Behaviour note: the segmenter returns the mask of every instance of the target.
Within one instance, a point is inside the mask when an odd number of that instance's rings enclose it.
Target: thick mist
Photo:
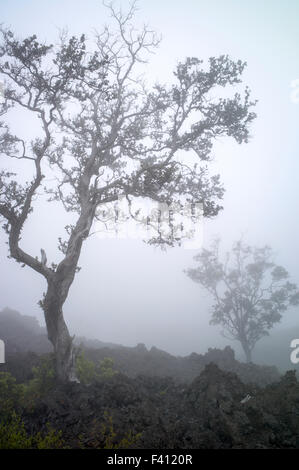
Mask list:
[[[253,98],[259,100],[256,107],[257,117],[251,129],[250,143],[239,146],[227,138],[218,141],[214,148],[215,159],[210,166],[212,174],[219,172],[226,191],[223,201],[223,210],[214,220],[205,220],[203,224],[203,245],[207,247],[214,236],[221,237],[223,250],[229,250],[233,242],[242,235],[247,243],[260,246],[269,244],[276,253],[276,262],[288,270],[293,281],[299,284],[298,251],[299,222],[297,217],[299,189],[298,181],[299,167],[298,151],[299,99],[292,84],[299,78],[298,46],[299,38],[299,5],[297,0],[290,0],[286,4],[275,0],[244,2],[234,0],[188,1],[139,1],[138,22],[150,24],[163,38],[157,53],[146,68],[146,78],[149,83],[171,81],[174,64],[188,56],[204,59],[222,54],[248,62],[242,81],[251,88]],[[142,343],[149,347],[154,345],[176,355],[186,355],[192,352],[204,352],[210,347],[222,347],[230,343],[242,358],[239,346],[222,337],[220,329],[209,325],[212,298],[182,272],[194,264],[193,259],[198,250],[171,247],[164,251],[147,245],[138,240],[101,239],[95,234],[85,242],[79,264],[82,268],[76,278],[65,306],[65,318],[73,334],[131,346]],[[55,41],[60,30],[67,28],[70,34],[92,34],[93,29],[101,30],[102,25],[110,21],[107,12],[100,2],[92,0],[39,2],[35,1],[1,2],[1,22],[10,27],[21,37],[32,34],[51,42]],[[21,269],[17,263],[7,258],[6,236],[2,230],[0,238],[0,309],[8,306],[27,315],[35,315],[43,325],[42,311],[37,305],[46,286],[42,278],[28,268]],[[48,259],[58,261],[57,240],[67,222],[64,213],[58,204],[40,201],[27,222],[23,234],[23,245],[34,256],[39,256],[40,248],[46,249]],[[273,332],[293,328],[293,338],[299,337],[298,307],[286,312],[282,321]],[[26,120],[25,116],[17,116],[13,125],[23,133],[30,132],[34,123]],[[265,340],[268,353],[266,360],[271,363],[271,336]],[[262,360],[262,349],[257,348],[256,359]],[[129,2],[121,1],[121,5],[126,8]]]

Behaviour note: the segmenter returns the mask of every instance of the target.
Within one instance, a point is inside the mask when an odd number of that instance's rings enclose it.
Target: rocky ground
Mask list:
[[[263,388],[242,383],[236,374],[224,371],[212,363],[205,367],[202,373],[189,384],[177,384],[173,379],[141,376],[131,378],[122,374],[117,374],[108,380],[99,380],[89,386],[78,384],[71,384],[53,389],[35,404],[34,409],[27,409],[23,416],[26,427],[31,432],[45,430],[49,422],[54,429],[62,431],[63,438],[69,447],[109,447],[169,449],[171,448],[182,449],[206,448],[210,449],[233,448],[299,448],[299,385],[293,372],[289,372],[277,382]]]
[[[2,382],[2,391],[6,396],[6,406],[11,398],[6,388],[5,373],[9,373],[15,378],[18,391],[27,401],[18,398],[16,409],[29,436],[39,433],[46,434],[49,428],[60,431],[64,446],[70,448],[146,448],[155,449],[288,448],[299,448],[299,384],[294,370],[282,376],[275,367],[241,363],[235,359],[234,351],[228,346],[223,350],[211,349],[205,354],[194,354],[184,357],[176,357],[154,347],[149,350],[141,343],[133,349],[116,345],[83,344],[86,372],[91,361],[95,368],[92,380],[79,384],[74,383],[62,386],[50,381],[47,367],[42,368],[38,378],[34,374],[43,360],[40,355],[49,352],[49,346],[45,341],[45,337],[31,317],[25,318],[16,313],[11,317],[4,313],[0,318],[1,332],[7,346],[6,364],[1,364]],[[101,366],[108,357],[108,374],[104,375]],[[29,345],[33,345],[33,351],[28,351]],[[2,401],[0,396],[0,418]],[[19,426],[14,432],[20,432]],[[23,343],[18,340],[21,335]]]
[[[276,367],[266,366],[261,366],[251,363],[249,364],[243,363],[235,359],[235,354],[232,348],[228,346],[223,349],[211,348],[204,354],[193,353],[188,356],[182,357],[177,357],[170,354],[155,347],[153,347],[148,351],[142,343],[134,348],[110,348],[90,349],[86,350],[86,355],[92,360],[96,362],[102,360],[106,357],[110,357],[114,360],[115,369],[131,377],[135,377],[140,374],[155,377],[171,377],[178,382],[190,382],[202,372],[206,366],[212,362],[216,364],[223,370],[236,373],[244,383],[253,383],[264,386],[279,380],[280,375]]]

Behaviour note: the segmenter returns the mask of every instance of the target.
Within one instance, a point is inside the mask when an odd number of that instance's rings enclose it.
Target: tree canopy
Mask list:
[[[175,70],[173,83],[149,85],[140,75],[140,69],[159,45],[159,40],[154,32],[145,27],[137,32],[132,23],[135,11],[134,4],[126,14],[109,7],[116,29],[106,27],[90,41],[84,34],[78,37],[62,34],[57,44],[44,44],[34,35],[21,40],[10,30],[2,28],[2,42],[0,46],[0,74],[4,81],[4,100],[1,105],[0,148],[2,162],[0,174],[0,212],[8,238],[10,254],[16,261],[35,270],[46,278],[48,287],[40,306],[44,309],[49,338],[54,346],[58,363],[57,370],[61,378],[71,375],[71,339],[63,318],[62,309],[75,275],[83,241],[88,237],[99,207],[125,196],[129,202],[134,198],[145,198],[167,204],[175,202],[202,202],[204,217],[215,217],[221,208],[220,202],[224,191],[218,175],[209,175],[208,161],[212,158],[213,143],[218,137],[229,136],[240,144],[248,141],[250,124],[255,117],[249,90],[234,92],[231,97],[222,97],[222,89],[239,85],[246,64],[240,60],[234,61],[225,55],[210,58],[207,64],[194,56],[179,62]],[[27,253],[21,246],[22,232],[37,199],[45,195],[51,201],[59,201],[66,211],[74,214],[74,223],[66,226],[66,239],[58,239],[58,246],[63,258],[57,265],[48,261],[44,250],[41,259],[34,253]],[[22,109],[40,123],[34,137],[17,135],[10,124],[10,116]],[[22,165],[28,165],[33,177],[27,182],[22,177]],[[12,170],[11,161],[19,160],[20,172]]]

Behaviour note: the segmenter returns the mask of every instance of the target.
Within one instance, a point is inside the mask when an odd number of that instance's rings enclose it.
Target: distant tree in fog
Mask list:
[[[8,117],[20,108],[38,119],[40,127],[33,138],[24,139],[13,132],[7,121],[1,123],[0,146],[2,160],[6,159],[6,169],[0,172],[0,211],[8,238],[10,254],[16,261],[40,273],[47,280],[47,290],[40,304],[44,312],[48,336],[54,347],[57,376],[62,380],[74,380],[74,356],[72,340],[65,322],[62,309],[77,271],[82,244],[90,234],[100,206],[116,201],[123,194],[129,201],[141,197],[168,204],[179,202],[202,202],[204,217],[214,217],[222,207],[218,204],[224,193],[218,175],[209,175],[207,163],[210,159],[214,140],[222,136],[230,136],[239,143],[248,142],[248,126],[255,117],[247,88],[243,95],[238,92],[229,98],[225,89],[225,98],[220,97],[222,88],[240,83],[245,63],[231,60],[226,56],[210,59],[206,68],[198,58],[188,58],[177,65],[174,74],[174,83],[170,85],[155,85],[150,90],[139,73],[148,55],[157,48],[159,41],[154,33],[145,27],[138,32],[131,24],[135,9],[133,5],[126,15],[109,6],[116,30],[105,27],[101,34],[96,34],[92,45],[85,37],[60,37],[60,45],[47,45],[39,42],[35,35],[20,41],[10,30],[2,30],[3,41],[0,47],[0,73],[4,80],[4,99],[1,105],[1,114]],[[59,239],[58,247],[63,256],[58,265],[49,262],[43,248],[39,256],[27,253],[20,245],[24,225],[30,217],[35,201],[45,193],[49,200],[59,201],[66,211],[74,215],[74,224],[66,226],[66,240]],[[26,182],[21,178],[24,164],[32,167],[32,179]],[[44,243],[41,239],[38,253]],[[18,165],[10,166],[13,159]],[[19,165],[19,174],[14,170]],[[187,156],[193,155],[193,162]]]
[[[282,266],[276,265],[273,261],[273,253],[270,247],[266,246],[259,248],[249,246],[240,240],[233,245],[231,253],[227,253],[222,262],[219,252],[219,240],[215,240],[210,249],[204,249],[194,258],[197,263],[196,267],[186,271],[187,275],[194,281],[198,283],[210,292],[214,301],[211,324],[222,326],[224,336],[240,342],[245,353],[247,362],[252,362],[252,352],[258,340],[265,336],[272,327],[281,320],[283,312],[287,310],[290,305],[299,305],[299,292],[297,286],[289,281],[289,274]]]

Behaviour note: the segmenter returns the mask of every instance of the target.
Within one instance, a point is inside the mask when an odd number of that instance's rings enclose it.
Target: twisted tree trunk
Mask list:
[[[81,251],[83,240],[88,236],[92,223],[95,209],[95,205],[87,205],[81,213],[76,225],[73,230],[68,243],[68,247],[65,254],[65,257],[58,266],[55,272],[53,271],[47,280],[48,286],[46,294],[41,304],[44,312],[49,341],[53,344],[55,356],[55,367],[57,379],[62,382],[74,381],[78,381],[76,377],[75,356],[73,341],[63,317],[63,305],[68,296],[69,290],[74,280]]]
[[[70,336],[69,331],[63,317],[62,304],[59,285],[55,282],[49,282],[46,295],[42,304],[44,312],[48,335],[49,339],[53,345],[54,349],[55,365],[56,377],[60,382],[77,381],[76,376],[75,353],[73,343],[73,338]]]

